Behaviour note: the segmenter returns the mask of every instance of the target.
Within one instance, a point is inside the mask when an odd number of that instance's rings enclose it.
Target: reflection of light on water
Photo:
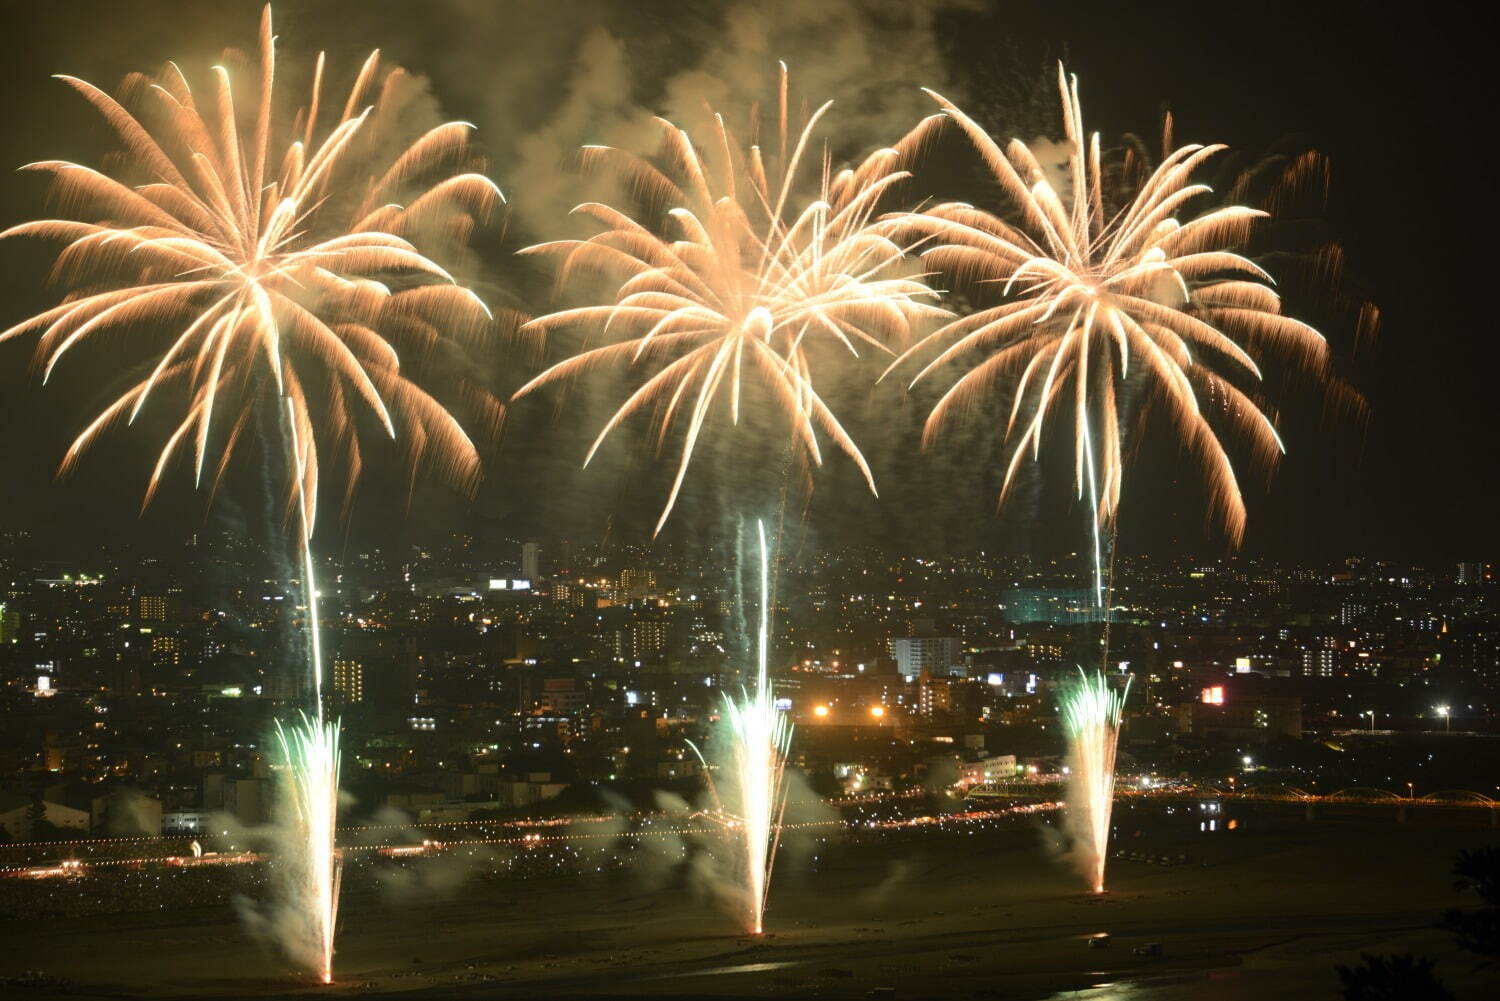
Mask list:
[[[769,972],[797,965],[796,961],[780,961],[745,964],[704,969],[697,969],[665,974],[645,979],[665,980],[690,977]]]
[[[1222,1001],[1252,999],[1257,1001],[1270,995],[1252,980],[1242,980],[1221,970],[1194,972],[1182,971],[1146,976],[1137,979],[1117,982],[1103,979],[1119,971],[1080,971],[1079,976],[1101,977],[1100,981],[1075,989],[1060,990],[1046,997],[1043,1001],[1195,1001],[1203,997],[1214,997]]]
[[[1079,990],[1065,990],[1049,996],[1045,1001],[1088,1001],[1092,999],[1096,1001],[1148,1001],[1150,995],[1133,983],[1100,982]]]

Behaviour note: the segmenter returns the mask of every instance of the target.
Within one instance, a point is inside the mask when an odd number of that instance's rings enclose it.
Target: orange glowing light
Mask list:
[[[824,718],[828,716],[831,711],[827,705],[820,704],[820,705],[815,706],[813,711],[815,716],[820,718]]]

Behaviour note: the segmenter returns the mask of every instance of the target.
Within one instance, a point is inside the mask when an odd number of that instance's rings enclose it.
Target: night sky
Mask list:
[[[1086,118],[1109,142],[1127,130],[1152,135],[1163,107],[1175,113],[1179,141],[1220,141],[1252,153],[1294,137],[1330,157],[1333,175],[1325,229],[1347,249],[1349,272],[1383,312],[1379,338],[1353,351],[1349,331],[1325,331],[1345,355],[1343,368],[1371,406],[1368,422],[1327,421],[1313,398],[1279,399],[1289,455],[1267,489],[1245,480],[1251,516],[1246,552],[1319,558],[1356,554],[1440,561],[1497,555],[1493,374],[1500,352],[1487,306],[1494,186],[1480,152],[1493,119],[1494,75],[1480,72],[1478,33],[1457,19],[1412,8],[1390,18],[1330,5],[1141,5],[941,4],[909,39],[891,30],[906,5],[844,1],[832,21],[868,46],[827,46],[874,90],[900,92],[877,116],[866,95],[822,94],[877,119],[927,112],[916,86],[931,83],[1005,128],[1006,109],[991,82],[1040,77],[1059,56],[1081,77]],[[545,232],[547,174],[566,184],[562,149],[602,125],[612,110],[567,101],[572,84],[602,51],[619,55],[633,104],[648,111],[689,85],[662,75],[724,64],[737,47],[716,4],[454,3],[283,3],[276,7],[282,63],[305,66],[318,46],[348,69],[372,46],[428,79],[445,116],[471,119],[515,210],[480,246],[479,284],[488,298],[540,313],[550,302],[547,277],[511,252]],[[207,515],[185,468],[145,519],[137,519],[138,496],[160,437],[149,427],[116,434],[68,481],[51,476],[69,440],[125,375],[101,340],[44,389],[30,366],[34,337],[0,346],[0,519],[62,545],[112,534],[170,540],[203,524],[254,526],[268,522],[267,464],[249,452],[218,509]],[[665,483],[630,427],[600,470],[575,468],[609,400],[545,395],[513,409],[501,439],[485,448],[487,480],[472,504],[425,484],[408,496],[390,456],[373,451],[352,523],[324,522],[323,535],[348,539],[418,537],[459,527],[482,536],[640,537],[653,522]],[[252,48],[258,3],[118,2],[9,6],[0,68],[8,101],[0,141],[0,166],[61,157],[97,165],[111,138],[88,106],[49,74],[67,71],[110,89],[127,70],[153,71],[168,57],[199,73],[225,45]],[[994,442],[924,456],[916,450],[917,405],[865,392],[843,401],[842,417],[870,456],[884,499],[866,497],[846,459],[828,459],[806,513],[812,540],[932,551],[990,545],[1048,550],[1078,545],[1080,511],[1043,493],[995,518]],[[1148,446],[1125,486],[1124,547],[1133,550],[1223,552],[1223,544],[1203,530],[1194,478],[1167,448]],[[774,503],[781,487],[774,448],[710,454],[667,538],[697,538]],[[0,327],[51,304],[43,244],[9,241],[0,246]],[[794,84],[819,50],[796,25],[776,25],[779,4],[757,4],[762,48],[791,62]],[[500,339],[478,374],[504,397],[539,369],[537,351]],[[48,214],[37,178],[11,174],[0,187],[0,226]],[[728,95],[726,107],[772,96],[755,81],[752,93]],[[869,148],[896,140],[899,131],[852,138]]]

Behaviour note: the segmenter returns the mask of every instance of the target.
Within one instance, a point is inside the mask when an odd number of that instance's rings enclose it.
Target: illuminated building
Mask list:
[[[1013,780],[1017,775],[1018,770],[1016,755],[1010,754],[988,756],[976,762],[963,763],[960,767],[959,783],[970,786]]]
[[[544,679],[543,689],[537,701],[537,709],[558,713],[573,713],[587,708],[589,702],[587,690],[579,680],[574,678]]]
[[[1092,590],[1068,588],[1015,588],[1005,593],[1007,618],[1014,623],[1044,623],[1056,625],[1072,625],[1102,621],[1104,613],[1099,608]]]
[[[1178,705],[1173,712],[1178,730],[1182,734],[1211,740],[1218,739],[1263,743],[1284,736],[1299,740],[1302,735],[1302,701],[1300,696],[1282,693],[1259,684],[1216,684],[1203,688],[1198,700]]]
[[[41,820],[53,826],[79,832],[88,832],[90,823],[90,814],[86,811],[45,799],[38,801],[29,796],[10,793],[0,793],[0,828],[11,840],[24,840],[31,836],[34,820]]]
[[[618,574],[616,582],[616,599],[622,601],[643,597],[657,589],[656,572],[648,569],[624,569]]]
[[[521,553],[521,578],[534,582],[540,579],[540,547],[538,543],[533,541],[523,543]]]
[[[890,653],[896,661],[899,673],[909,680],[916,679],[925,671],[936,676],[946,676],[954,673],[954,668],[961,668],[960,641],[957,637],[912,637],[892,637],[889,642]]]
[[[152,658],[158,665],[174,667],[180,666],[182,657],[183,643],[179,637],[171,635],[152,635],[151,640],[151,650]]]
[[[1481,620],[1458,625],[1442,633],[1440,664],[1441,674],[1445,680],[1469,690],[1492,692],[1500,691],[1500,627]]]
[[[631,621],[627,627],[616,631],[614,635],[614,651],[617,661],[634,661],[643,659],[659,653],[665,648],[667,641],[667,624],[663,619],[645,618]]]
[[[918,709],[921,716],[928,717],[951,714],[954,708],[953,689],[953,679],[946,677],[932,677],[924,672],[918,683]]]
[[[357,704],[363,701],[364,692],[363,687],[363,662],[348,658],[336,658],[332,665],[332,690],[339,695],[345,704]]]
[[[1455,582],[1460,585],[1474,585],[1490,579],[1490,566],[1482,562],[1465,561],[1458,564]]]
[[[167,617],[167,605],[165,597],[153,595],[138,595],[136,601],[137,610],[136,614],[139,619],[150,622],[165,622]]]
[[[1323,640],[1319,646],[1302,650],[1302,673],[1304,677],[1331,678],[1335,676],[1337,661],[1337,641],[1330,637]]]

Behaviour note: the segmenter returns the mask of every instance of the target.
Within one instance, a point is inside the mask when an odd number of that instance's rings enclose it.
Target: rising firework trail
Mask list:
[[[760,560],[760,615],[757,634],[757,676],[754,690],[742,690],[739,700],[726,695],[723,721],[728,727],[732,788],[729,806],[719,805],[731,838],[737,841],[736,862],[742,882],[745,930],[758,936],[764,932],[764,915],[785,806],[784,770],[793,730],[784,712],[777,709],[768,671],[769,611],[770,595],[768,551],[763,523],[757,522]]]
[[[1285,449],[1256,392],[1266,357],[1288,358],[1318,375],[1326,372],[1326,341],[1313,327],[1284,315],[1269,274],[1239,252],[1262,210],[1226,204],[1193,216],[1188,207],[1210,189],[1192,180],[1202,163],[1226,147],[1189,145],[1169,153],[1153,171],[1129,184],[1111,183],[1097,135],[1084,132],[1077,82],[1058,68],[1068,158],[1063,177],[1051,178],[1029,146],[1015,139],[1004,149],[958,107],[934,93],[946,112],[918,128],[922,134],[944,118],[955,121],[980,152],[1007,202],[1000,215],[963,203],[947,203],[887,220],[893,234],[915,232],[933,240],[923,260],[967,283],[991,283],[1003,292],[1005,301],[949,323],[915,345],[896,362],[937,351],[910,381],[914,384],[953,362],[966,367],[933,407],[924,427],[924,445],[1005,377],[1015,377],[1013,401],[1003,435],[1012,445],[999,500],[1003,504],[1026,457],[1038,457],[1049,415],[1071,410],[1075,486],[1081,499],[1087,491],[1094,531],[1095,597],[1101,607],[1106,600],[1100,536],[1114,525],[1120,501],[1127,420],[1155,408],[1164,413],[1184,447],[1199,459],[1210,487],[1211,511],[1235,544],[1242,538],[1246,515],[1240,485],[1217,428],[1226,427],[1250,445],[1253,459],[1269,467]]]
[[[311,535],[310,509],[301,472],[309,458],[296,422],[296,407],[287,399],[288,433],[295,476],[314,711],[313,715],[299,713],[299,721],[287,727],[276,721],[278,745],[289,777],[282,790],[288,802],[281,823],[287,825],[290,911],[299,926],[293,929],[293,946],[311,955],[321,982],[333,983],[333,958],[342,865],[335,843],[340,765],[340,725],[325,720],[322,694],[323,664]]]
[[[75,346],[113,334],[118,369],[132,356],[145,373],[88,424],[65,455],[64,472],[114,423],[133,423],[150,401],[167,394],[185,410],[155,461],[143,503],[150,504],[171,461],[190,446],[196,484],[212,453],[210,491],[216,489],[244,431],[264,405],[290,445],[289,512],[296,521],[306,596],[313,712],[276,731],[288,772],[296,939],[285,944],[330,982],[339,879],[333,841],[338,789],[338,724],[323,719],[321,645],[311,544],[319,480],[318,437],[332,442],[347,460],[348,503],[362,466],[356,400],[392,439],[400,431],[413,472],[425,467],[471,491],[478,481],[478,453],[454,417],[401,369],[403,351],[421,360],[456,334],[480,334],[493,323],[490,309],[422,250],[418,243],[460,243],[502,200],[468,148],[468,123],[440,124],[390,158],[385,131],[399,121],[411,83],[399,69],[380,76],[378,52],[366,59],[337,115],[323,101],[324,56],[318,56],[308,103],[289,122],[276,119],[274,40],[269,6],[260,21],[258,66],[231,52],[197,93],[174,63],[153,79],[134,73],[115,99],[82,79],[60,77],[101,112],[123,146],[113,174],[65,161],[42,161],[24,168],[51,174],[56,201],[71,217],[25,223],[1,233],[62,242],[53,277],[66,288],[62,303],[0,333],[0,342],[39,331],[37,360],[45,382]],[[248,108],[231,82],[231,70],[247,69],[258,86]],[[494,418],[499,410],[486,395],[468,392]]]
[[[1082,846],[1085,875],[1094,893],[1104,892],[1104,878],[1115,783],[1115,762],[1122,708],[1128,693],[1129,681],[1119,690],[1112,689],[1102,671],[1091,678],[1080,669],[1080,680],[1066,690],[1061,698],[1060,711],[1069,742],[1068,819]]]
[[[706,424],[717,402],[737,426],[746,382],[760,386],[789,426],[792,450],[811,466],[821,465],[820,430],[856,463],[873,493],[876,485],[863,454],[815,388],[815,347],[827,342],[849,360],[865,349],[887,354],[906,345],[915,319],[949,316],[930,302],[936,295],[922,280],[901,270],[911,246],[892,239],[871,223],[882,196],[909,174],[895,169],[903,149],[881,149],[853,167],[834,172],[825,155],[816,198],[800,195],[801,167],[817,125],[832,101],[815,110],[796,134],[789,127],[787,73],[782,66],[777,149],[763,153],[759,145],[742,148],[717,113],[703,148],[673,123],[658,118],[665,139],[657,163],[608,147],[585,147],[584,165],[614,166],[647,210],[638,216],[593,201],[574,208],[603,227],[593,238],[544,243],[522,252],[560,257],[559,285],[604,276],[616,290],[613,303],[566,309],[533,320],[527,328],[541,333],[576,324],[621,337],[556,364],[518,390],[517,398],[551,382],[576,378],[599,366],[624,362],[649,372],[600,431],[585,459],[586,466],[611,432],[634,414],[655,408],[657,451],[674,432],[680,437],[676,474],[655,530],[660,531],[673,509]]]

